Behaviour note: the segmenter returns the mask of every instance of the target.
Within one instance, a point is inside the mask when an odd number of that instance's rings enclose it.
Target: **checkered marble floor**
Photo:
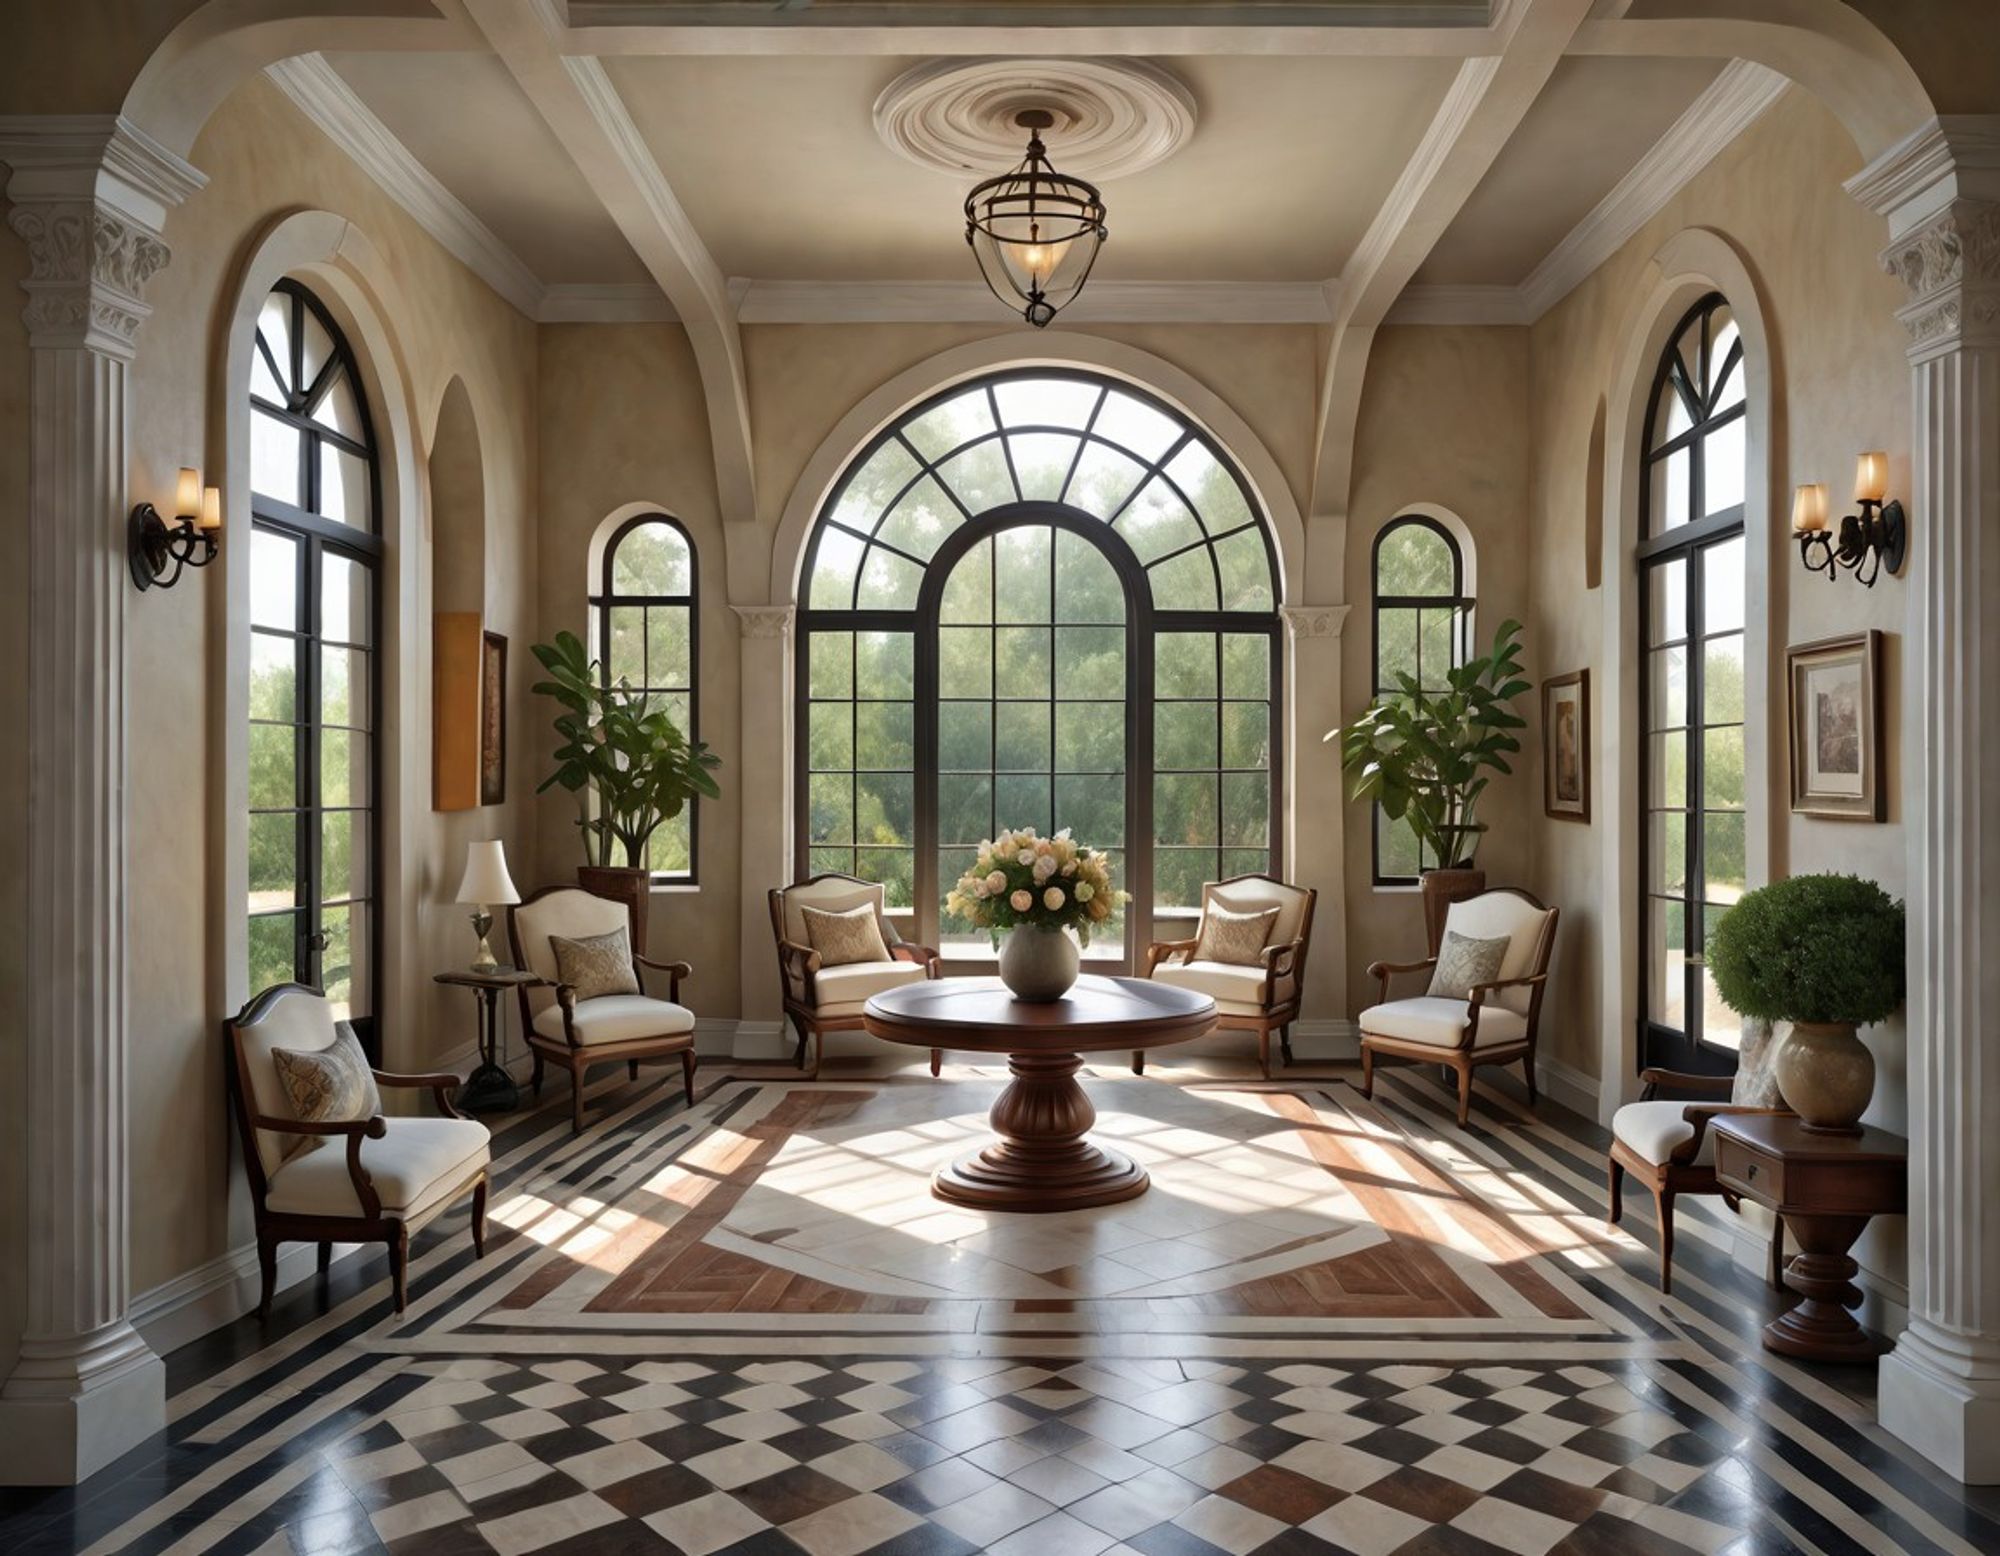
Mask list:
[[[1756,1344],[1772,1298],[1731,1260],[1722,1214],[1683,1209],[1674,1297],[1656,1292],[1646,1206],[1605,1228],[1600,1131],[1489,1085],[1464,1132],[1428,1075],[1392,1070],[1370,1105],[1338,1073],[1271,1084],[1168,1070],[1099,1112],[1102,1128],[1153,1159],[1153,1210],[1111,1207],[1089,1226],[934,1227],[932,1251],[888,1279],[871,1226],[906,1225],[907,1185],[881,1185],[865,1160],[929,1078],[875,1071],[855,1080],[718,1076],[690,1111],[675,1081],[613,1079],[594,1089],[592,1127],[572,1139],[563,1096],[496,1131],[496,1223],[486,1259],[474,1260],[460,1213],[417,1239],[410,1311],[393,1314],[379,1257],[355,1256],[289,1292],[268,1330],[247,1320],[170,1356],[170,1429],[81,1488],[0,1495],[0,1551],[306,1556],[364,1552],[726,1556],[1386,1555],[1827,1556],[2000,1552],[1993,1502],[1945,1480],[1874,1426],[1848,1382],[1773,1358]],[[951,1260],[978,1255],[1070,1281],[1078,1299],[964,1299]],[[1182,1264],[1148,1255],[1150,1285],[1109,1267],[1139,1235],[1198,1246],[1216,1275],[1191,1296]],[[710,1302],[674,1312],[616,1299],[619,1271],[646,1268],[669,1295],[683,1268],[713,1284]],[[784,1098],[844,1086],[857,1103],[837,1126]],[[1285,1179],[1261,1211],[1229,1198],[1277,1164]],[[955,1065],[945,1080],[975,1091],[998,1077]],[[1229,1205],[1217,1226],[1163,1211]]]

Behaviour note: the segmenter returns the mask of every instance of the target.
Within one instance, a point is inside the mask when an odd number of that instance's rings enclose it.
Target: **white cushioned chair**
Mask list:
[[[1290,1025],[1298,1016],[1317,892],[1255,873],[1203,885],[1203,917],[1191,939],[1153,943],[1145,953],[1141,970],[1148,979],[1210,996],[1217,1005],[1217,1029],[1256,1032],[1261,1074],[1270,1077],[1270,1038],[1277,1031],[1284,1063],[1291,1064]],[[1275,908],[1277,915],[1257,963],[1245,964],[1195,959],[1202,926],[1212,908],[1239,915],[1262,913]],[[1144,1053],[1136,1050],[1131,1058],[1134,1073],[1144,1074]]]
[[[1464,999],[1424,994],[1398,999],[1389,997],[1394,976],[1435,970],[1436,956],[1409,963],[1373,962],[1366,971],[1380,983],[1380,1000],[1359,1016],[1364,1096],[1372,1096],[1373,1061],[1378,1054],[1443,1065],[1457,1072],[1457,1120],[1461,1128],[1468,1123],[1473,1069],[1478,1065],[1522,1063],[1531,1105],[1536,1100],[1535,1051],[1539,1015],[1559,912],[1517,888],[1495,888],[1452,902],[1442,932],[1477,940],[1508,939],[1496,976],[1472,987]]]
[[[779,964],[783,1010],[799,1032],[795,1063],[804,1070],[809,1036],[813,1047],[813,1074],[817,1074],[823,1054],[823,1036],[828,1031],[863,1030],[862,1010],[869,997],[895,987],[938,977],[937,951],[899,938],[886,917],[884,886],[831,871],[769,893],[769,905]],[[827,965],[812,944],[803,910],[809,908],[828,913],[846,913],[865,905],[872,907],[888,960]],[[940,1073],[941,1049],[929,1051],[931,1074]]]
[[[409,1237],[471,1192],[471,1230],[476,1254],[483,1256],[491,1140],[486,1126],[458,1115],[450,1100],[459,1078],[449,1073],[409,1075],[372,1071],[377,1087],[429,1088],[443,1117],[386,1117],[380,1113],[363,1120],[311,1122],[301,1121],[281,1080],[272,1051],[313,1052],[335,1045],[341,1033],[324,995],[300,985],[284,984],[266,990],[223,1025],[230,1053],[229,1089],[252,1193],[261,1282],[259,1319],[267,1318],[274,1297],[277,1247],[283,1241],[315,1241],[322,1273],[327,1269],[333,1242],[383,1242],[389,1251],[396,1311],[406,1308]]]
[[[509,909],[509,933],[515,964],[535,977],[519,987],[523,1030],[534,1061],[531,1085],[539,1095],[546,1063],[554,1063],[571,1076],[573,1133],[582,1131],[583,1087],[589,1068],[623,1060],[635,1080],[641,1060],[680,1057],[685,1099],[692,1106],[697,1059],[694,1050],[694,1013],[680,1003],[680,984],[693,974],[688,963],[652,961],[633,942],[630,908],[625,904],[570,885],[545,888]],[[577,940],[606,934],[625,930],[635,979],[642,991],[581,999],[560,978],[552,937]],[[668,976],[668,998],[663,1000],[643,992],[646,968]]]

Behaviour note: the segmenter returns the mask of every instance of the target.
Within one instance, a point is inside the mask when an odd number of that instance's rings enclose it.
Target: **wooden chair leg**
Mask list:
[[[1145,1054],[1143,1050],[1134,1050],[1131,1055],[1131,1069],[1133,1074],[1142,1076],[1145,1072]]]
[[[1364,1098],[1372,1100],[1373,1069],[1373,1051],[1364,1039],[1360,1046],[1360,1056],[1362,1072],[1362,1081],[1361,1090]]]
[[[407,1301],[408,1231],[403,1224],[399,1223],[386,1239],[391,1269],[395,1312],[401,1314],[406,1310]]]
[[[1659,1230],[1660,1264],[1660,1288],[1663,1294],[1671,1295],[1671,1269],[1674,1240],[1673,1211],[1674,1194],[1670,1189],[1655,1189],[1656,1214]]]
[[[260,1278],[260,1299],[256,1315],[260,1323],[268,1321],[275,1293],[276,1271],[276,1239],[260,1236],[258,1240],[258,1259]]]
[[[1615,1157],[1607,1157],[1608,1196],[1607,1225],[1617,1226],[1622,1216],[1622,1193],[1625,1169]]]
[[[1259,1067],[1262,1078],[1268,1080],[1271,1074],[1270,1063],[1270,1033],[1268,1028],[1260,1028],[1258,1034]]]
[[[809,1035],[808,1030],[804,1025],[798,1025],[798,1041],[794,1058],[795,1067],[801,1071],[806,1070],[807,1047]]]
[[[1468,1126],[1472,1083],[1472,1067],[1470,1063],[1463,1063],[1457,1066],[1457,1091],[1458,1095],[1457,1122],[1459,1127],[1463,1128]]]
[[[628,1061],[628,1079],[635,1082],[639,1077],[639,1062],[636,1058]]]
[[[692,1107],[695,1101],[695,1077],[698,1063],[696,1054],[691,1048],[682,1052],[681,1057],[684,1081],[684,1096],[687,1106]]]
[[[317,1246],[317,1272],[324,1277],[329,1271],[333,1246],[331,1240],[321,1240]]]
[[[539,1050],[534,1050],[533,1055],[533,1070],[531,1080],[531,1088],[534,1096],[538,1099],[544,1077],[545,1061]]]
[[[483,1258],[486,1238],[486,1218],[489,1190],[489,1180],[483,1177],[474,1188],[471,1216],[471,1230],[476,1258]]]
[[[1774,1214],[1774,1223],[1770,1244],[1770,1266],[1768,1274],[1769,1283],[1773,1290],[1782,1291],[1786,1289],[1784,1274],[1786,1261],[1784,1252],[1785,1226],[1782,1216]]]
[[[929,1064],[931,1077],[938,1077],[941,1073],[942,1050],[934,1048],[929,1051]]]
[[[1523,1066],[1525,1086],[1531,1108],[1538,1104],[1538,1091],[1534,1056],[1531,1052],[1523,1055],[1521,1062]]]
[[[1282,1061],[1284,1066],[1289,1067],[1294,1063],[1291,1041],[1291,1025],[1288,1021],[1280,1030],[1280,1040]]]
[[[580,1065],[572,1065],[569,1069],[572,1087],[572,1134],[580,1134],[582,1130],[584,1105],[583,1096],[584,1068]]]

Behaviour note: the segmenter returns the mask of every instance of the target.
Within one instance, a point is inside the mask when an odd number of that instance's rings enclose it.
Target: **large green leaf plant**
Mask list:
[[[718,799],[720,790],[711,773],[721,762],[703,743],[688,739],[663,708],[655,707],[647,695],[622,681],[606,686],[579,637],[565,630],[550,644],[535,644],[531,650],[549,677],[532,689],[553,699],[561,709],[553,724],[561,742],[554,754],[556,769],[538,786],[538,794],[558,785],[575,797],[587,866],[611,867],[614,841],[623,845],[627,867],[641,868],[647,842],[660,825],[680,814],[688,801],[699,794]]]
[[[1407,820],[1427,853],[1442,869],[1470,866],[1486,825],[1477,820],[1477,806],[1494,773],[1512,774],[1506,756],[1521,750],[1513,732],[1527,727],[1509,705],[1531,686],[1521,673],[1520,624],[1510,619],[1499,627],[1490,650],[1449,671],[1445,689],[1427,691],[1408,673],[1399,673],[1400,690],[1382,694],[1354,720],[1324,737],[1339,742],[1341,764],[1350,781],[1350,797],[1379,804],[1390,821]]]

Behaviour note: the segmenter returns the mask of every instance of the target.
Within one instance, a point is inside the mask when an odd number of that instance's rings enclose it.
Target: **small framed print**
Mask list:
[[[506,786],[506,668],[508,639],[502,635],[487,630],[483,633],[480,667],[480,709],[479,788],[481,805],[504,803]]]
[[[1552,818],[1590,821],[1590,718],[1588,669],[1550,678],[1543,683],[1543,766],[1546,815]]]
[[[1791,811],[1812,816],[1882,822],[1887,817],[1882,770],[1883,737],[1879,697],[1881,633],[1871,630],[1794,646],[1788,650]]]

